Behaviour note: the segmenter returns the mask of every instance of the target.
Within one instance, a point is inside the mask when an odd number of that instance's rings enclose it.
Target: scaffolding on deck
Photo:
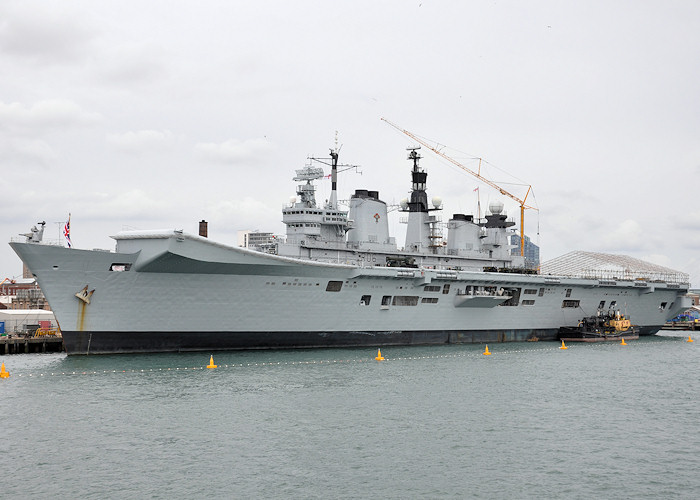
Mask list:
[[[541,275],[552,275],[604,280],[626,280],[630,281],[639,280],[658,282],[685,284],[689,282],[689,275],[669,268],[624,255],[616,255],[601,253],[578,251],[574,251],[543,263],[540,269]]]

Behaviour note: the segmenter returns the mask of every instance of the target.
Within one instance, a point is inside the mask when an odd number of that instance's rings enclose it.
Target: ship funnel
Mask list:
[[[207,221],[203,220],[202,219],[199,223],[199,236],[204,237],[208,237],[208,225]]]

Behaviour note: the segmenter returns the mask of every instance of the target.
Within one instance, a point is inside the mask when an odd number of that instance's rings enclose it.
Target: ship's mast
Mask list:
[[[335,149],[331,149],[330,152],[332,162],[331,169],[331,193],[329,201],[329,208],[337,211],[337,173],[338,153],[337,146]]]
[[[424,248],[431,248],[435,254],[441,245],[440,241],[442,237],[438,224],[440,220],[436,217],[431,217],[428,213],[434,210],[440,210],[439,203],[434,200],[435,208],[429,208],[426,190],[427,174],[419,165],[420,155],[417,150],[421,147],[409,147],[408,160],[412,161],[411,179],[412,179],[410,200],[406,200],[402,211],[409,212],[406,220],[407,226],[405,248],[414,251],[420,251]]]
[[[420,155],[417,151],[421,147],[416,147],[414,148],[409,148],[409,152],[408,159],[413,161],[412,176],[412,187],[411,198],[409,204],[409,212],[428,212],[427,192],[425,191],[426,187],[427,173],[421,170],[419,166]]]

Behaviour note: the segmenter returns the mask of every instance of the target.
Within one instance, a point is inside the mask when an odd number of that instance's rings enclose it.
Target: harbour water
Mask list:
[[[383,362],[375,362],[376,349],[339,349],[68,357],[61,353],[2,356],[11,377],[0,381],[1,453],[3,468],[1,499],[37,498],[475,498],[697,498],[700,493],[700,340],[690,344],[684,331],[617,344],[573,344],[563,351],[553,341],[489,345],[492,356],[483,356],[484,345],[382,348]],[[218,368],[206,369],[211,353]]]

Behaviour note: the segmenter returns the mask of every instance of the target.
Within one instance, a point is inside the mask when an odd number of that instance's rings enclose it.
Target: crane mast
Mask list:
[[[464,170],[499,192],[503,195],[512,199],[518,203],[520,207],[520,255],[524,256],[524,223],[525,218],[524,213],[525,209],[533,209],[537,210],[537,208],[527,205],[526,202],[533,186],[529,185],[525,196],[522,200],[491,181],[445,154],[411,132],[406,130],[384,118],[380,119],[385,122],[402,133],[406,135],[456,166]]]

